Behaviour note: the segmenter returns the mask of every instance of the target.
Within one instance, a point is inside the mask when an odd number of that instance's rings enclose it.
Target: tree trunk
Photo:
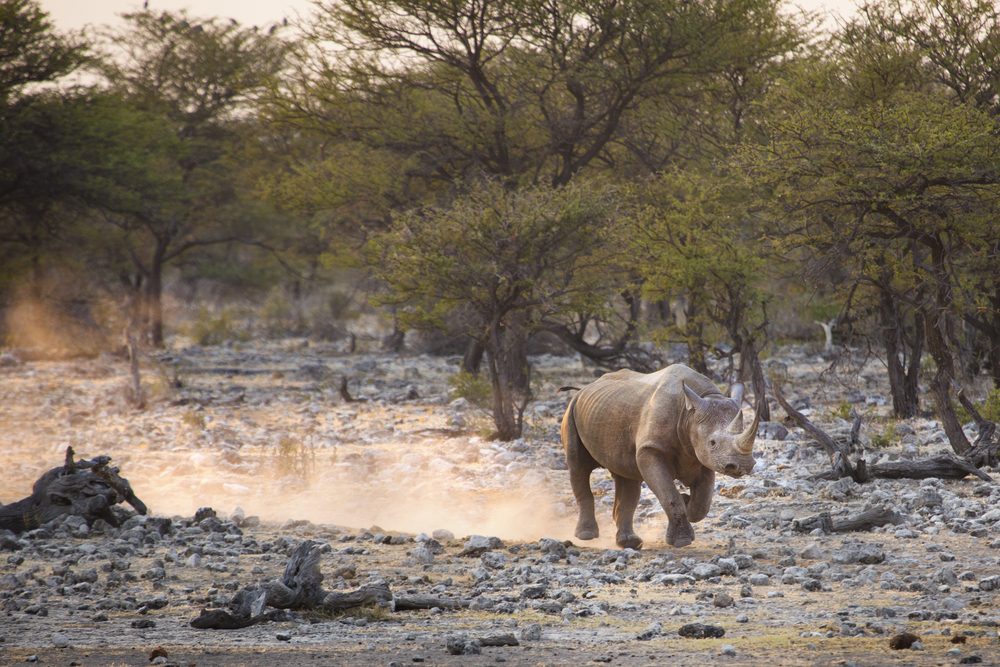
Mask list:
[[[477,339],[470,339],[463,357],[461,365],[461,371],[467,373],[474,375],[478,375],[480,370],[484,353],[484,347],[481,341]]]
[[[162,348],[164,343],[162,297],[162,276],[164,265],[164,256],[166,252],[166,246],[158,242],[154,252],[146,285],[145,303],[147,334],[151,345],[158,348]]]
[[[695,297],[689,296],[685,313],[686,319],[684,330],[685,340],[688,346],[689,362],[692,368],[698,372],[707,375],[708,370],[705,352],[707,346],[704,341],[704,326],[696,317]]]
[[[523,429],[523,412],[530,398],[530,370],[527,357],[527,331],[523,321],[523,314],[510,314],[506,324],[496,319],[492,325],[486,350],[493,394],[493,417],[497,429],[496,438],[506,441],[515,439],[521,436]]]
[[[923,335],[913,337],[915,348],[907,353],[903,329],[904,324],[893,294],[890,290],[883,288],[880,292],[880,304],[879,313],[882,325],[883,343],[885,348],[889,382],[893,405],[894,415],[899,418],[910,418],[916,416],[919,409],[918,387],[917,383],[918,379],[920,359],[922,355]]]
[[[740,360],[739,377],[741,381],[751,380],[755,399],[755,409],[759,411],[761,421],[770,421],[770,413],[766,393],[766,384],[765,377],[753,337],[745,329],[740,337]]]
[[[922,313],[928,350],[935,362],[937,368],[931,384],[932,393],[939,417],[952,448],[958,455],[962,455],[972,447],[963,431],[951,400],[951,387],[955,377],[954,362],[951,350],[948,345],[948,316],[951,303],[951,287],[945,263],[945,249],[940,239],[934,238],[930,244],[933,275],[936,283],[933,292],[933,303],[922,307]]]
[[[991,315],[986,319],[993,324],[988,327],[987,335],[989,371],[995,388],[1000,389],[1000,281],[998,281],[990,300],[992,311]]]

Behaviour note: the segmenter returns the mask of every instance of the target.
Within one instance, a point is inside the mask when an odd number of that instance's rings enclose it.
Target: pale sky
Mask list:
[[[311,12],[312,0],[148,0],[153,10],[168,10],[187,9],[191,16],[233,18],[246,25],[267,25],[287,17],[291,20],[298,14],[304,16]],[[62,30],[76,30],[90,24],[95,26],[115,23],[119,14],[141,8],[143,0],[41,0],[41,5],[50,15],[57,27]],[[792,4],[811,10],[842,16],[854,14],[855,0],[795,0]]]

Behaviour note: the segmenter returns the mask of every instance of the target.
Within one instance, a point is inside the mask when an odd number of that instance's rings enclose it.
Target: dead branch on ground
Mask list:
[[[816,477],[833,480],[848,477],[859,483],[864,483],[873,478],[908,479],[942,478],[949,479],[961,479],[971,474],[986,481],[993,481],[988,474],[979,469],[978,459],[960,458],[947,452],[924,460],[879,462],[870,465],[860,456],[855,463],[851,463],[849,446],[833,439],[801,413],[793,408],[783,395],[780,382],[772,378],[774,394],[779,403],[791,419],[811,436],[830,455],[832,470]],[[861,416],[856,414],[851,433],[852,442],[857,441],[861,422]],[[996,456],[996,446],[992,450],[986,448],[987,455],[990,451]],[[975,448],[969,452],[985,450]]]
[[[327,591],[322,588],[323,575],[318,567],[323,546],[307,539],[292,552],[281,579],[247,587],[238,592],[229,602],[226,609],[206,609],[190,623],[192,627],[203,629],[236,629],[272,620],[281,620],[286,616],[281,610],[304,610],[331,613],[340,613],[350,609],[365,607],[387,608],[391,611],[417,610],[434,608],[451,609],[469,607],[469,600],[426,595],[394,595],[386,583],[368,584],[352,591]]]

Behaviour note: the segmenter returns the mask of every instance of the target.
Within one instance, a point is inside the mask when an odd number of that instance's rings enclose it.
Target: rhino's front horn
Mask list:
[[[758,428],[760,421],[760,413],[759,409],[754,409],[754,417],[751,424],[742,432],[737,440],[737,447],[739,451],[745,454],[752,453],[753,446],[757,433]]]

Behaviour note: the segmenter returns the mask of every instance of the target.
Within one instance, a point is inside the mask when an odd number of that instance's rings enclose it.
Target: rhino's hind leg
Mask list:
[[[566,455],[567,466],[570,476],[571,487],[579,509],[579,517],[574,534],[578,539],[585,540],[596,539],[599,535],[599,529],[595,515],[594,498],[590,483],[591,472],[599,465],[580,440],[573,418],[574,399],[567,410],[562,423],[561,435]]]
[[[579,508],[579,516],[574,535],[581,540],[589,540],[596,539],[599,535],[599,529],[596,519],[593,493],[590,484],[591,469],[583,468],[574,469],[571,463],[570,468],[571,485]]]
[[[641,481],[633,480],[612,474],[615,484],[615,494],[613,508],[613,516],[617,527],[616,544],[623,548],[641,549],[642,540],[633,530],[633,517],[640,498],[641,488]]]

